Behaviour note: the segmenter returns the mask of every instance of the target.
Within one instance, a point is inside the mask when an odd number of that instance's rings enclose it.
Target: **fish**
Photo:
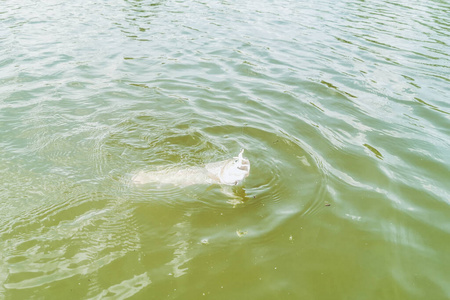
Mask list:
[[[180,186],[185,186],[201,184],[217,184],[231,186],[240,185],[250,173],[250,161],[246,158],[243,157],[244,149],[241,150],[237,157],[222,161],[209,163],[203,166],[197,166],[186,168],[171,168],[154,171],[141,171],[132,176],[132,182],[137,185],[153,183],[161,185],[166,184]]]

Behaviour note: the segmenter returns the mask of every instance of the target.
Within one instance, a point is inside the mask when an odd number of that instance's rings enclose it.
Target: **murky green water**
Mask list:
[[[345,299],[450,299],[450,181],[450,13],[449,1],[243,1],[4,1],[0,5],[0,250],[0,299]],[[175,186],[135,186],[128,183],[132,173],[158,168],[199,166],[234,156],[243,147],[253,167],[243,186],[226,194],[219,185]]]

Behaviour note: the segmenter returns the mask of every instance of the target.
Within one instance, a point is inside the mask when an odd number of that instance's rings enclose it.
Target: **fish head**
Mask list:
[[[233,158],[227,161],[220,171],[219,176],[220,182],[223,184],[232,185],[236,185],[240,183],[249,175],[250,169],[250,163],[248,159],[243,157],[244,148],[242,149],[237,157],[233,157]]]

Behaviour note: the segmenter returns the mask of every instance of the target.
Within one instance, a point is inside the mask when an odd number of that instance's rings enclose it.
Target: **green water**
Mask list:
[[[3,1],[0,5],[0,299],[450,299],[450,102],[450,5],[448,1],[270,1],[85,1]],[[235,156],[242,147],[251,162],[251,173],[242,186],[226,194],[220,185],[172,186],[133,186],[128,180],[136,171],[199,166]]]

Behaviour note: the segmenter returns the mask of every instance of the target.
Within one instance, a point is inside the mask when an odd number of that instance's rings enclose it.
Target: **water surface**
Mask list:
[[[4,1],[0,9],[0,183],[0,299],[229,299],[244,297],[251,299],[449,299],[450,261],[446,259],[450,243],[450,154],[450,105],[448,101],[450,78],[450,4],[446,1],[308,1],[87,1]],[[243,186],[225,194],[220,185],[179,187],[130,186],[130,174],[142,170],[199,166],[235,156],[243,148],[253,167]]]

